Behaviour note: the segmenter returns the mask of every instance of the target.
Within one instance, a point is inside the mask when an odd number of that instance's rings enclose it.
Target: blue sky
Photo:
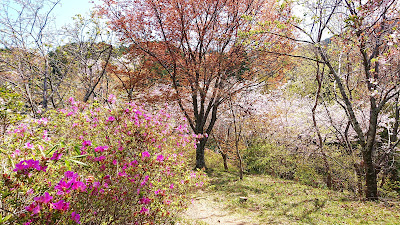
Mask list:
[[[100,1],[98,0],[61,0],[61,2],[57,5],[52,14],[55,18],[56,20],[56,24],[57,28],[61,28],[63,26],[67,24],[72,23],[72,17],[78,14],[84,15],[88,14],[95,4],[89,2],[94,2],[99,5]]]
[[[33,36],[38,35],[39,30],[37,21],[27,20],[25,18],[31,18],[33,10],[31,7],[24,8],[28,5],[22,5],[25,3],[30,3],[35,8],[40,5],[42,6],[39,12],[39,17],[43,20],[39,22],[42,23],[45,15],[53,5],[52,3],[57,0],[26,0],[22,1],[18,0],[0,0],[0,20],[7,21],[4,23],[0,23],[0,47],[16,44],[14,38],[14,37],[10,31],[10,26],[14,26],[15,24],[24,23],[22,26],[17,27],[17,31],[25,35],[25,44],[30,45],[35,45],[35,40],[29,37],[32,36],[27,34],[32,31]],[[95,6],[94,1],[98,6],[102,1],[100,0],[61,0],[55,7],[49,17],[56,20],[48,23],[46,27],[50,31],[59,30],[66,25],[74,23],[72,17],[78,14],[85,16],[89,15],[90,10]],[[57,40],[54,40],[54,36],[50,37],[52,35],[51,32],[49,38],[53,40],[46,40],[46,37],[44,38],[45,42],[50,43],[56,41],[62,37],[57,36]],[[22,16],[22,20],[19,19],[19,14],[21,11],[25,13]],[[32,24],[36,24],[35,29],[30,29]],[[10,24],[6,23],[10,20]],[[19,28],[22,31],[18,31]]]

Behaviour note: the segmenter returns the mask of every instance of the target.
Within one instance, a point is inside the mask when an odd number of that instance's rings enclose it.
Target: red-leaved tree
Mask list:
[[[285,20],[290,20],[290,9],[288,5],[279,5],[276,1],[266,0],[246,0],[242,1],[228,0],[203,0],[199,1],[185,0],[136,0],[132,1],[122,0],[103,0],[104,4],[100,8],[100,13],[108,18],[111,28],[121,34],[121,40],[130,46],[130,51],[135,53],[140,52],[148,60],[152,60],[153,69],[157,82],[170,85],[170,89],[174,91],[174,98],[194,133],[202,135],[198,142],[196,152],[196,168],[205,168],[204,151],[205,145],[217,119],[218,108],[232,96],[255,84],[255,78],[277,75],[287,64],[281,64],[282,54],[268,55],[267,52],[284,53],[292,49],[287,40],[283,40],[278,36],[273,36],[269,33],[280,33],[284,36],[291,36],[290,32],[285,24]]]

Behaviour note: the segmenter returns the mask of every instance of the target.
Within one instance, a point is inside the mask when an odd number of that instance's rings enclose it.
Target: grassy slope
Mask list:
[[[212,185],[203,193],[197,195],[197,197],[203,197],[215,202],[222,203],[226,206],[225,210],[240,216],[253,218],[253,221],[247,221],[256,224],[400,224],[400,205],[397,203],[379,203],[363,202],[356,200],[349,199],[345,193],[338,192],[309,187],[292,181],[283,180],[266,176],[247,175],[243,181],[239,181],[236,175],[224,172],[214,171],[212,175]],[[247,197],[247,201],[241,202],[240,197]]]

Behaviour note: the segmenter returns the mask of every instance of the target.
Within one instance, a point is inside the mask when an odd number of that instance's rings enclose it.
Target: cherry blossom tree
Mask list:
[[[317,64],[328,73],[317,74],[316,79],[320,85],[324,85],[322,79],[323,74],[333,80],[324,84],[333,85],[331,89],[334,94],[334,100],[340,105],[348,120],[347,130],[352,129],[361,148],[361,159],[360,166],[365,172],[365,195],[368,200],[378,200],[377,183],[377,175],[380,170],[379,162],[383,152],[378,141],[379,118],[392,103],[397,101],[400,89],[399,85],[399,71],[397,54],[399,50],[398,43],[399,8],[396,0],[378,1],[379,0],[360,1],[335,0],[320,0],[304,4],[310,9],[308,16],[312,16],[312,21],[304,20],[304,26],[293,24],[299,31],[306,35],[308,39],[300,41],[311,44],[316,54],[311,60]],[[363,122],[357,114],[361,113],[359,109],[369,109],[365,120],[367,129],[363,129]],[[328,42],[324,40],[328,35],[332,36]],[[395,141],[389,144],[393,146],[399,144]],[[316,99],[322,97],[317,93]],[[391,140],[397,140],[393,136]]]

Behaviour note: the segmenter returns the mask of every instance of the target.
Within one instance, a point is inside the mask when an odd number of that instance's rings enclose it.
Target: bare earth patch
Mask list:
[[[218,224],[229,225],[253,225],[251,217],[244,217],[234,213],[230,212],[225,209],[226,207],[223,203],[215,201],[215,197],[199,197],[192,200],[192,204],[188,208],[181,216],[183,220],[179,225],[187,224],[194,225],[207,224],[214,225]]]

